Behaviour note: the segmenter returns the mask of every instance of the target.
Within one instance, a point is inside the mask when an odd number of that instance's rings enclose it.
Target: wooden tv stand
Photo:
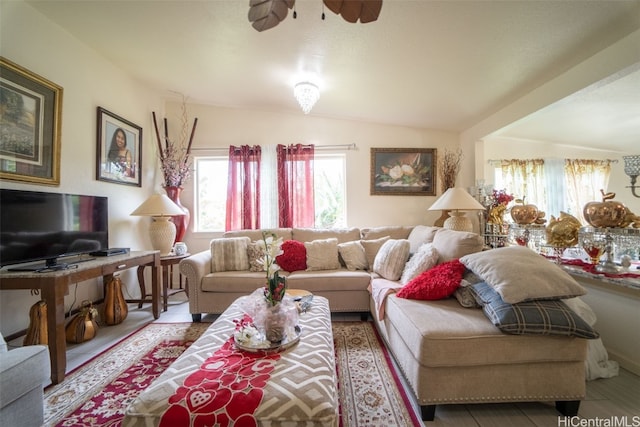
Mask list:
[[[51,380],[54,385],[64,380],[66,371],[66,350],[64,296],[69,293],[69,285],[102,276],[105,283],[116,273],[131,268],[141,266],[152,266],[152,293],[151,297],[153,317],[157,319],[160,315],[160,278],[161,270],[160,255],[159,251],[134,251],[128,254],[101,257],[75,264],[69,269],[47,272],[32,272],[0,270],[0,290],[23,289],[39,289],[42,300],[46,301],[47,309],[48,342],[51,364]]]

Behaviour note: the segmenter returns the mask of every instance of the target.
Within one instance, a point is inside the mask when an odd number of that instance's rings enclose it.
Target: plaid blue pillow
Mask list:
[[[579,316],[560,300],[535,300],[513,304],[505,303],[497,292],[485,281],[471,286],[476,295],[476,299],[482,306],[484,313],[489,319],[496,326],[503,332],[510,334],[527,334],[572,336],[589,339],[595,339],[599,337],[598,333],[594,330]]]

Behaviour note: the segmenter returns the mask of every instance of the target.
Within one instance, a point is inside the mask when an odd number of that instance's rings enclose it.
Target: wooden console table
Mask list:
[[[66,371],[66,350],[64,296],[69,293],[69,285],[103,276],[104,284],[116,273],[131,268],[141,266],[152,266],[152,308],[153,316],[157,319],[160,315],[160,278],[161,268],[159,251],[134,251],[129,254],[106,257],[100,257],[75,264],[69,269],[47,272],[29,272],[0,270],[0,289],[4,290],[19,289],[29,290],[34,288],[40,290],[41,299],[45,301],[47,306],[47,318],[48,342],[51,364],[51,380],[54,385],[64,380]]]

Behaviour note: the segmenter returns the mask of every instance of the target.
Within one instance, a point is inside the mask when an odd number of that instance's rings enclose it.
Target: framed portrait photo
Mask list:
[[[63,89],[56,84],[14,63],[4,57],[0,58],[0,178],[36,184],[60,185],[61,116]]]
[[[141,187],[141,175],[140,171],[142,156],[142,128],[127,120],[99,106],[97,112],[97,180]]]
[[[436,149],[408,148],[371,148],[371,172],[370,195],[411,195],[436,196]]]

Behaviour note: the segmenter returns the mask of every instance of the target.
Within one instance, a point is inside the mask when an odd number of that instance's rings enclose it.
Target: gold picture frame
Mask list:
[[[19,181],[33,184],[60,185],[61,126],[63,88],[41,76],[32,72],[5,58],[0,56],[0,130],[0,179]]]
[[[371,168],[370,195],[405,195],[436,196],[436,149],[416,148],[371,148]]]

